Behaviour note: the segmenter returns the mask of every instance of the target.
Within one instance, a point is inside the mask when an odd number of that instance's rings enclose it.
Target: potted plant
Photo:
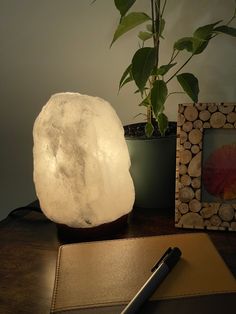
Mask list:
[[[139,48],[134,54],[130,64],[123,73],[119,83],[119,89],[128,83],[135,82],[135,92],[139,93],[141,97],[139,105],[146,107],[146,122],[143,124],[137,124],[129,126],[125,126],[125,133],[132,161],[131,171],[136,191],[136,207],[174,207],[176,145],[175,124],[170,122],[165,114],[165,104],[167,97],[176,92],[170,91],[168,87],[170,81],[177,79],[184,93],[186,93],[194,103],[198,102],[199,87],[198,80],[192,73],[183,72],[184,67],[190,62],[192,58],[202,53],[207,47],[210,41],[220,34],[226,34],[236,37],[236,29],[229,26],[236,16],[236,9],[227,23],[220,21],[202,26],[196,29],[192,36],[178,39],[174,44],[168,63],[161,64],[159,56],[160,55],[161,41],[164,40],[165,22],[164,16],[167,6],[167,0],[150,0],[150,13],[138,12],[129,12],[137,0],[114,0],[114,3],[120,14],[120,20],[112,40],[111,45],[124,34],[142,24],[145,24],[145,29],[138,33]],[[179,64],[177,56],[186,50],[189,54],[186,60],[183,64]]]

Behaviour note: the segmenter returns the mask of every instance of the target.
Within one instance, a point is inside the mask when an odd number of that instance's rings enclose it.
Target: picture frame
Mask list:
[[[181,228],[190,228],[216,230],[236,231],[236,103],[196,103],[194,104],[180,104],[178,108],[177,131],[176,162],[176,182],[175,205],[175,226]]]

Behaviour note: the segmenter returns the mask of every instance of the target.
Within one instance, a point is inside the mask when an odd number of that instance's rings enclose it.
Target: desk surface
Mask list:
[[[57,238],[57,229],[55,224],[47,219],[43,214],[32,211],[24,210],[7,218],[0,223],[0,237],[1,241],[0,252],[0,259],[1,263],[0,272],[0,313],[9,314],[27,313],[42,314],[49,313],[54,282],[55,269],[58,247],[60,244]],[[198,232],[191,229],[178,229],[174,227],[174,212],[155,210],[139,210],[134,210],[130,218],[129,225],[118,233],[106,239],[110,239],[134,237],[191,232]],[[226,263],[236,278],[236,232],[212,231],[206,231]]]

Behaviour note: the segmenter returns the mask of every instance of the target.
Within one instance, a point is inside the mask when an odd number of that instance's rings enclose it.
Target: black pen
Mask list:
[[[156,289],[176,264],[181,256],[181,252],[179,248],[175,247],[176,248],[169,248],[164,254],[161,258],[152,269],[152,274],[142,287],[121,313],[122,314],[132,314],[136,313],[146,300],[153,294]]]

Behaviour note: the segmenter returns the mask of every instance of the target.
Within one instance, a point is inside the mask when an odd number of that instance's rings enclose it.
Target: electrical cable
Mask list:
[[[21,216],[25,216],[28,212],[29,211],[35,211],[41,213],[42,213],[42,211],[40,207],[39,202],[40,201],[36,200],[35,201],[28,204],[28,205],[16,208],[11,211],[8,215],[8,217],[15,216],[16,216],[17,213],[22,211],[26,211],[25,213],[21,213]]]

